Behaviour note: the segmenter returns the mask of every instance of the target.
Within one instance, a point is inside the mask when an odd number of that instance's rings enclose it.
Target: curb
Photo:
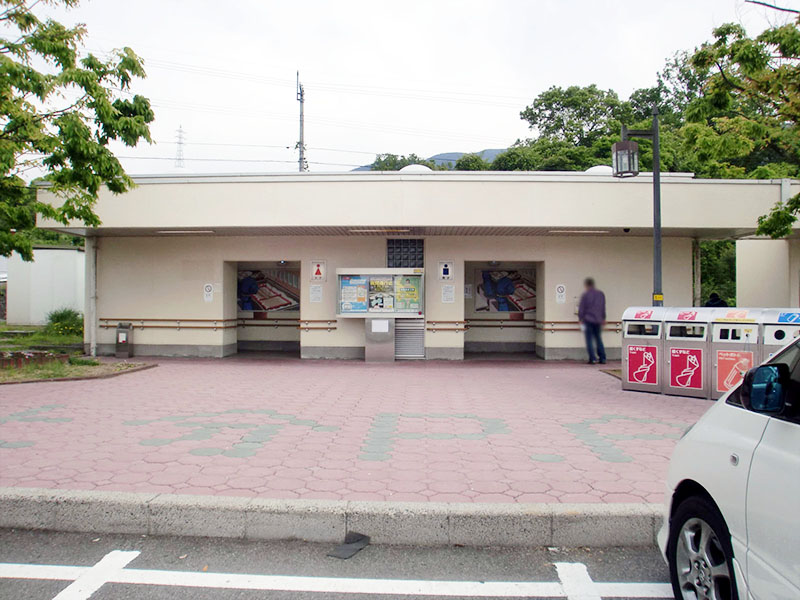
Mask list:
[[[437,546],[453,545],[479,547],[491,546],[568,547],[653,546],[661,523],[663,507],[659,504],[513,504],[300,500],[112,492],[59,490],[32,488],[0,488],[0,528],[100,533],[214,537],[254,540],[299,540],[322,543],[341,543],[348,531],[369,535],[373,544]]]

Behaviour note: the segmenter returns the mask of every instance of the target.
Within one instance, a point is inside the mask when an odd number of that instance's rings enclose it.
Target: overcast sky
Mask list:
[[[145,59],[148,79],[134,82],[134,91],[151,98],[157,116],[152,131],[156,145],[114,149],[122,158],[130,174],[157,173],[296,171],[299,108],[295,95],[295,74],[298,69],[306,91],[306,147],[311,171],[339,171],[370,163],[377,152],[428,156],[442,152],[503,148],[529,133],[518,112],[549,86],[594,85],[615,90],[625,99],[633,89],[652,85],[666,58],[680,50],[689,50],[711,38],[712,28],[729,21],[740,22],[754,35],[778,16],[772,11],[736,0],[411,0],[388,2],[369,0],[229,0],[84,0],[78,8],[66,12],[43,9],[65,23],[84,22],[88,28],[87,51],[102,52],[128,45]],[[184,169],[175,168],[176,132],[181,125],[186,134]],[[782,0],[785,6],[800,7],[800,0]]]

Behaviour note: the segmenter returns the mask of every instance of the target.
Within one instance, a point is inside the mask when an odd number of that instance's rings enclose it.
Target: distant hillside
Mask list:
[[[428,158],[438,165],[448,164],[449,163],[453,164],[462,156],[469,153],[461,152],[448,152],[444,153],[440,153]],[[502,149],[485,149],[476,153],[489,163],[491,163],[497,155],[507,150],[504,148]],[[363,165],[352,170],[355,171],[367,171],[371,170],[370,165]]]
[[[448,152],[446,153],[441,153],[430,157],[429,160],[433,160],[438,165],[450,163],[454,163],[462,156],[469,153],[461,152]],[[476,153],[486,161],[491,163],[498,154],[507,151],[504,147],[503,149],[485,149]]]

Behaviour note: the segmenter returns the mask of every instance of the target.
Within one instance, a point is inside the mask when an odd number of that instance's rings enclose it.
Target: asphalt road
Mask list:
[[[0,599],[121,600],[287,599],[340,600],[344,597],[393,599],[398,598],[443,597],[455,598],[510,597],[567,598],[571,600],[599,600],[603,598],[651,598],[670,597],[665,584],[668,573],[656,548],[589,549],[585,548],[437,548],[369,546],[346,561],[325,556],[334,546],[292,542],[271,543],[199,538],[77,534],[0,530]]]

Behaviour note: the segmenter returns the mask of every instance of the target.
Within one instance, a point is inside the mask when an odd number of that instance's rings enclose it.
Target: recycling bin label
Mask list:
[[[670,387],[699,390],[703,388],[702,378],[703,368],[703,350],[699,348],[676,348],[674,347],[670,349]]]
[[[717,367],[716,388],[717,392],[726,392],[733,388],[741,382],[745,373],[753,367],[754,358],[752,351],[731,351],[717,350]]]
[[[629,383],[636,383],[652,385],[658,385],[658,369],[657,365],[658,355],[658,350],[657,346],[630,345],[627,348],[627,379]]]

